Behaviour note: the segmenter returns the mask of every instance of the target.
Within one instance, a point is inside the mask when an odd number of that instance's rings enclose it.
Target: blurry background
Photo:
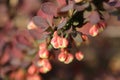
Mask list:
[[[35,45],[33,45],[34,41],[33,39],[26,28],[27,25],[31,18],[37,14],[35,13],[39,10],[40,6],[40,0],[0,0],[0,80],[26,80],[25,78],[26,74],[25,73],[28,67],[31,63],[32,57],[30,56],[33,56],[37,50]],[[43,80],[120,80],[120,21],[117,20],[117,17],[111,15],[107,16],[106,20],[108,24],[108,26],[99,36],[95,37],[88,37],[90,38],[89,42],[87,42],[81,45],[80,50],[84,53],[85,57],[81,62],[74,60],[75,61],[68,65],[66,65],[57,61],[52,63],[53,67],[52,71],[46,74],[39,74],[43,76]]]

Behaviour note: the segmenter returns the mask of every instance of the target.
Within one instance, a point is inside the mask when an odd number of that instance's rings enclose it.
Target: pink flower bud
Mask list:
[[[58,37],[57,40],[58,40],[58,44],[60,48],[66,48],[68,46],[68,42],[66,38],[62,38]]]
[[[59,37],[56,36],[52,38],[51,43],[53,47],[57,49],[58,47],[59,49],[58,41],[57,43],[58,39],[57,38]]]
[[[90,27],[89,33],[90,35],[94,37],[94,36],[98,35],[99,31],[96,25],[93,25],[91,29]]]
[[[41,73],[46,73],[50,71],[51,70],[51,66],[44,66],[40,68],[39,71]]]
[[[31,21],[30,22],[27,26],[28,29],[31,30],[33,29],[37,29],[37,26],[33,23],[35,22]]]
[[[68,64],[72,62],[74,58],[72,54],[67,54],[67,57],[65,61],[63,62],[66,64]]]
[[[62,48],[66,48],[68,45],[68,40],[66,38],[62,38],[63,42],[62,46],[60,47]]]
[[[39,57],[42,58],[48,58],[49,56],[49,51],[46,49],[41,49],[43,50],[39,50]]]
[[[28,69],[28,73],[32,75],[33,74],[35,73],[37,69],[35,65],[31,65]]]
[[[59,49],[63,44],[63,39],[61,37],[57,37],[57,42],[59,46]]]
[[[45,43],[41,43],[39,46],[40,51],[42,49],[46,49],[47,47],[46,43],[44,42]]]
[[[76,4],[77,3],[82,2],[84,0],[74,0]]]
[[[88,37],[85,35],[83,35],[81,36],[84,41],[88,40]]]
[[[53,37],[58,37],[57,31],[55,31],[53,35]]]
[[[64,48],[68,46],[68,42],[66,38],[62,38],[58,36],[57,31],[55,31],[53,35],[53,38],[51,39],[51,43],[53,47],[57,49],[58,48]]]
[[[83,53],[79,51],[79,52],[76,53],[75,56],[78,61],[81,61],[84,57]]]
[[[42,68],[41,66],[39,70],[41,73],[46,73],[52,69],[50,62],[46,59],[43,59],[41,63],[43,64]]]
[[[41,67],[39,70],[40,73],[46,73],[50,70],[49,69],[45,67]]]
[[[36,62],[36,63],[38,67],[42,67],[44,64],[41,59]]]
[[[58,55],[58,59],[60,62],[64,62],[66,60],[67,56],[67,54],[63,52],[62,52]]]
[[[49,64],[49,60],[47,59],[39,59],[41,60],[37,61],[37,65],[40,67],[45,66],[48,62]]]

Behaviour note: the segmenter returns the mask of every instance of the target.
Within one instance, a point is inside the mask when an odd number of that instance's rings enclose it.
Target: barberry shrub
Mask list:
[[[38,53],[35,54],[38,55],[39,58],[37,63],[37,67],[40,67],[38,71],[41,73],[45,73],[51,70],[52,68],[49,60],[53,60],[57,58],[57,60],[66,64],[68,64],[72,62],[75,57],[78,61],[80,61],[84,58],[84,54],[79,50],[80,45],[85,42],[89,40],[88,37],[89,36],[95,37],[96,36],[102,31],[106,28],[106,23],[104,18],[102,12],[104,8],[102,8],[102,9],[97,6],[96,5],[96,1],[86,0],[55,0],[51,1],[47,0],[49,1],[43,1],[41,2],[41,6],[37,14],[37,16],[33,17],[29,24],[27,25],[28,29],[31,33],[32,36],[38,41],[39,47]],[[55,56],[53,55],[57,55],[56,58],[51,57],[51,56]],[[35,35],[40,35],[40,37],[39,37]],[[33,69],[32,74],[34,70],[35,72],[35,69]],[[58,53],[55,52],[58,51]]]
[[[107,25],[105,20],[107,20],[103,13],[107,12],[111,15],[113,15],[117,16],[118,20],[120,20],[120,8],[120,1],[116,0],[40,0],[40,3],[38,7],[38,2],[32,4],[35,0],[16,0],[16,2],[10,2],[13,0],[8,0],[9,4],[8,6],[11,8],[11,12],[8,14],[6,10],[2,9],[0,9],[0,13],[4,12],[5,14],[2,16],[3,20],[0,25],[0,66],[0,73],[1,71],[0,76],[4,77],[6,74],[10,74],[7,76],[12,80],[42,80],[42,77],[38,74],[44,74],[52,70],[52,63],[57,62],[63,64],[70,64],[73,60],[77,59],[76,60],[80,61],[84,59],[84,53],[80,50],[80,46],[89,41],[89,37],[94,37],[96,36],[105,29]],[[33,5],[38,8],[39,7],[41,8],[37,11],[37,15],[33,17],[27,26],[27,30],[20,30],[17,26],[22,27],[22,23],[18,24],[18,22],[24,22],[24,18],[21,18],[21,14],[25,14],[29,13],[34,14],[35,8],[34,10]],[[17,12],[17,1],[23,2],[23,4],[18,11],[18,13],[14,13],[15,9]],[[19,16],[17,17],[21,19],[14,18],[14,16]],[[10,15],[10,18],[9,18],[3,16],[7,16]],[[1,8],[5,6],[3,4],[0,8]],[[31,4],[26,3],[31,2]],[[31,17],[30,14],[29,17]],[[14,15],[17,14],[19,15]],[[30,54],[25,54],[28,53]]]

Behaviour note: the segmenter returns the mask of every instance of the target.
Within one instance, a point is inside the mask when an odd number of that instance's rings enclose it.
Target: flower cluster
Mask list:
[[[74,56],[65,49],[61,49],[61,51],[59,55],[58,56],[58,60],[61,62],[65,62],[63,63],[68,64],[72,62],[74,58]],[[76,59],[79,61],[81,61],[83,58],[84,57],[82,52],[78,51],[80,52],[76,52],[75,55]]]
[[[73,61],[74,57],[79,61],[81,61],[84,57],[83,53],[79,50],[80,45],[85,42],[88,41],[88,35],[93,36],[93,37],[98,35],[99,33],[105,29],[106,25],[101,11],[103,10],[99,8],[96,4],[96,1],[88,0],[56,0],[54,1],[43,1],[41,5],[40,9],[37,14],[37,16],[33,17],[33,18],[28,25],[28,29],[30,30],[31,36],[32,34],[34,38],[37,39],[39,46],[38,54],[40,61],[36,62],[38,65],[36,66],[39,66],[39,72],[44,73],[45,73],[51,70],[51,68],[52,68],[49,60],[51,55],[55,55],[57,54],[57,58],[59,61],[64,63],[67,64],[71,63]],[[58,53],[54,54],[57,49],[58,51]],[[37,36],[35,36],[39,34],[41,35]],[[49,10],[48,8],[49,6]]]
[[[51,65],[48,59],[49,57],[49,52],[47,48],[47,44],[45,43],[41,43],[39,46],[39,50],[38,54],[40,58],[40,60],[38,60],[37,65],[41,68],[38,70],[42,73],[46,73],[51,70]]]
[[[58,56],[58,60],[65,63],[66,64],[70,64],[68,63],[72,62],[73,58],[73,55],[69,53],[65,50],[62,50]]]
[[[108,20],[108,24],[109,22],[109,16],[113,16],[113,15],[117,18],[119,18],[115,20],[120,20],[120,0],[15,0],[0,0],[0,80],[7,80],[5,79],[14,80],[24,80],[23,77],[26,80],[41,80],[41,77],[39,73],[45,73],[49,72],[52,68],[52,64],[61,62],[67,64],[71,63],[74,59],[75,58],[79,61],[83,60],[83,61],[87,59],[86,55],[84,60],[84,54],[82,50],[80,46],[89,42],[89,37],[94,37],[96,36],[105,29],[107,25],[105,20]],[[27,25],[28,30],[26,30],[26,25],[30,19],[32,20],[29,22],[28,27]],[[34,17],[31,19],[31,15],[32,16],[36,14],[33,13],[37,13],[38,14]]]
[[[67,39],[66,38],[62,38],[59,36],[58,35],[57,31],[55,31],[53,35],[53,38],[51,39],[51,43],[54,48],[56,49],[60,49],[60,53],[58,55],[58,60],[61,62],[65,62],[63,63],[68,64],[73,61],[74,58],[72,54],[68,52],[66,48],[68,47],[68,43],[69,44]],[[77,52],[75,55],[76,59],[80,61],[81,60],[83,59],[83,55],[82,52]]]
[[[36,66],[32,64],[29,68],[28,71],[29,74],[34,74],[38,72],[42,73],[46,73],[50,71],[52,68],[50,63],[48,59],[49,57],[49,52],[47,48],[47,44],[46,43],[42,43],[39,45],[39,49],[38,54],[39,58],[36,63]]]
[[[66,48],[68,46],[68,42],[67,39],[59,36],[58,35],[56,30],[53,35],[53,38],[51,39],[51,43],[53,47],[57,49],[58,48]]]

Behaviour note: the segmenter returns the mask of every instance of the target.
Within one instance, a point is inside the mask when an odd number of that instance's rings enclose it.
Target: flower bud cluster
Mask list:
[[[49,52],[47,48],[47,44],[44,42],[40,44],[39,47],[38,56],[39,54],[40,59],[37,63],[38,66],[40,67],[39,70],[41,73],[46,73],[52,69],[50,68],[52,68],[50,63],[48,59],[49,57]]]
[[[28,73],[32,75],[38,72],[42,73],[46,73],[50,71],[52,68],[50,63],[48,59],[49,57],[49,52],[47,48],[47,44],[45,43],[41,43],[39,46],[39,52],[38,50],[39,60],[36,62],[37,66],[32,64],[29,68],[28,71]]]
[[[32,64],[28,69],[28,73],[29,75],[33,75],[37,73],[38,72],[42,73],[46,73],[50,71],[52,68],[50,63],[48,59],[39,59],[36,63],[37,65]]]
[[[48,59],[42,59],[38,61],[37,64],[39,68],[40,66],[39,71],[41,73],[45,73],[49,72],[52,68],[50,63]]]
[[[74,56],[65,49],[61,49],[61,51],[58,55],[58,59],[59,61],[64,63],[67,64],[71,63],[73,61],[74,57]],[[76,52],[75,54],[75,58],[79,61],[81,61],[84,57],[83,53],[79,51],[80,52]]]
[[[74,58],[73,54],[71,54],[71,53],[67,51],[68,41],[67,39],[59,36],[57,32],[58,31],[55,31],[51,40],[51,45],[52,43],[53,48],[58,49],[60,49],[60,53],[58,55],[58,59],[59,61],[64,63],[67,64],[71,63],[72,62]],[[77,60],[81,61],[83,58],[83,56],[82,52],[79,52],[75,53],[75,56]],[[87,37],[85,36],[81,36],[85,39],[83,40],[87,40]]]
[[[28,73],[29,75],[33,75],[37,73],[38,72],[42,73],[46,73],[50,71],[52,68],[50,63],[48,59],[41,59],[37,61],[37,66],[32,64],[28,69]]]
[[[39,45],[39,49],[38,53],[40,58],[48,58],[49,56],[49,52],[47,48],[47,44],[46,43],[42,43]]]
[[[61,51],[58,56],[58,60],[61,62],[65,62],[63,63],[68,64],[72,62],[74,58],[73,55],[66,50],[61,50]]]

